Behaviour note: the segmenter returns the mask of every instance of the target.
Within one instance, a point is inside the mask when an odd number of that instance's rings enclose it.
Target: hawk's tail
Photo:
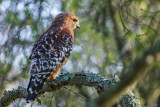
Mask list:
[[[38,93],[42,88],[44,83],[46,82],[49,75],[44,74],[40,74],[38,75],[31,75],[29,84],[27,89],[27,93],[26,102],[28,103],[33,102],[38,94]]]
[[[26,99],[26,103],[29,103],[34,101],[36,97],[36,93],[28,93]]]

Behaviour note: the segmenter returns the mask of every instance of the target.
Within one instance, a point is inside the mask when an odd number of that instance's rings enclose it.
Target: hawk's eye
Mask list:
[[[78,20],[74,19],[72,20],[75,22]]]

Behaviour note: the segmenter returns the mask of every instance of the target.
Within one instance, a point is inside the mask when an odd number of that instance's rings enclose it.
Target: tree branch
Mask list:
[[[67,85],[83,85],[96,88],[98,93],[102,93],[104,90],[109,89],[114,86],[118,84],[120,81],[118,77],[119,76],[113,75],[112,78],[108,79],[103,78],[101,75],[97,74],[81,72],[77,72],[79,73],[69,73],[63,74],[59,76],[54,80],[50,81],[46,84],[43,87],[43,91],[48,92],[58,90],[63,87]],[[13,89],[9,91],[4,91],[4,95],[0,100],[0,107],[4,107],[8,105],[14,101],[19,98],[26,98],[27,93],[26,88],[20,86],[16,89]],[[120,101],[121,106],[130,105],[140,105],[140,103],[138,99],[133,93],[129,91],[128,93],[121,98],[121,103]],[[37,97],[39,97],[38,95]]]
[[[141,57],[137,57],[135,60],[133,65],[132,66],[131,65],[129,70],[125,76],[123,74],[123,77],[120,83],[113,88],[110,89],[105,91],[105,93],[101,96],[99,100],[99,104],[101,104],[100,107],[109,107],[115,104],[121,96],[126,92],[123,92],[127,90],[130,89],[128,88],[133,89],[139,80],[142,79],[147,72],[150,67],[154,67],[151,65],[156,65],[156,62],[160,61],[160,41],[157,41],[153,47],[151,47],[145,51],[143,55]]]

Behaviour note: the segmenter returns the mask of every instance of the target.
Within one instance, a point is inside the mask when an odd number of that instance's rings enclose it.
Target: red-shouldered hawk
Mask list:
[[[48,30],[41,35],[34,45],[32,52],[29,58],[30,62],[31,60],[30,71],[30,81],[28,85],[27,91],[27,95],[26,100],[28,102],[33,101],[36,97],[38,93],[42,88],[44,84],[47,80],[55,79],[55,77],[62,67],[67,61],[69,59],[70,53],[72,49],[72,46],[74,42],[74,34],[73,30],[78,27],[79,28],[80,26],[78,17],[71,13],[59,13],[55,18],[52,24],[48,29]]]

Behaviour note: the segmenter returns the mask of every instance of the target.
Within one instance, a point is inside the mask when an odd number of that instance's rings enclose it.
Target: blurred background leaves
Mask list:
[[[17,88],[19,85],[27,87],[29,79],[29,67],[30,63],[28,59],[33,45],[38,38],[51,24],[54,18],[58,13],[65,12],[71,12],[77,15],[80,19],[81,29],[75,31],[75,42],[71,56],[68,62],[63,68],[62,73],[69,72],[81,72],[79,71],[99,73],[109,78],[113,73],[122,76],[129,68],[129,67],[137,56],[141,56],[144,51],[151,46],[153,46],[156,41],[160,39],[160,0],[154,0],[151,1],[147,0],[44,0],[1,0],[0,3],[0,98],[4,90],[8,89]],[[54,107],[83,107],[94,99],[98,97],[97,92],[92,88],[81,86],[74,86],[68,88],[86,97],[88,100],[85,99],[76,94],[65,89],[61,89],[53,94],[49,93],[44,94],[40,99],[43,103],[38,106],[36,101],[32,106],[36,106],[45,107],[49,106]],[[154,105],[158,107],[160,104],[160,92],[158,90],[160,86],[160,64],[157,64],[137,85],[134,90],[134,92],[140,99],[142,106],[150,107]],[[9,106],[17,106],[26,107],[32,104],[26,104],[24,99],[19,99]],[[152,97],[157,94],[157,97]]]

